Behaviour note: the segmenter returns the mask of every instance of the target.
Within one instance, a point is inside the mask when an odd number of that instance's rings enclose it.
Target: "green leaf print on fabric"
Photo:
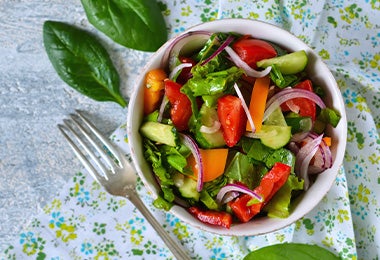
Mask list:
[[[94,259],[115,259],[115,257],[120,257],[120,253],[118,251],[115,247],[114,241],[107,239],[103,239],[103,241],[94,247],[97,253],[96,254],[94,257]]]
[[[335,29],[338,25],[334,17],[330,16],[328,16],[327,19],[328,23],[332,24]]]
[[[363,149],[364,147],[365,139],[363,133],[359,132],[358,131],[356,126],[354,122],[348,122],[348,133],[347,140],[351,142],[356,141],[358,150],[359,149]]]
[[[94,226],[92,230],[95,234],[100,235],[102,235],[106,233],[106,228],[107,224],[105,223],[100,223],[96,222],[95,221]]]
[[[25,232],[27,233],[22,233],[20,236],[20,243],[22,246],[22,252],[26,254],[28,256],[32,256],[37,254],[44,250],[44,247],[46,242],[43,238],[35,236],[36,235],[32,232]]]

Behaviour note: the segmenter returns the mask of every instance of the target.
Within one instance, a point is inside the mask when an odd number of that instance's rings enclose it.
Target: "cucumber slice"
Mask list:
[[[272,112],[264,122],[265,125],[274,125],[283,126],[287,126],[287,123],[283,114],[280,107],[278,107]]]
[[[182,196],[186,198],[193,199],[196,201],[199,201],[200,195],[200,194],[197,190],[197,182],[189,177],[183,176],[182,182],[178,189]]]
[[[148,121],[143,124],[140,129],[141,134],[149,139],[153,141],[171,146],[176,146],[177,144],[177,140],[178,140],[175,127],[170,125],[164,124],[161,123]]]
[[[261,141],[264,145],[273,149],[278,149],[286,145],[289,141],[291,137],[291,127],[289,126],[267,125],[262,125],[262,127],[260,131],[260,139]]]
[[[257,62],[257,66],[260,68],[265,68],[274,64],[275,64],[280,71],[285,75],[298,73],[304,70],[307,64],[308,60],[307,53],[303,50],[294,52],[281,56],[276,57],[269,59],[265,59]]]
[[[209,107],[205,104],[203,104],[200,110],[199,115],[198,124],[196,127],[195,137],[197,141],[201,147],[207,149],[211,148],[224,147],[225,143],[221,129],[220,129],[213,133],[205,133],[200,131],[202,126],[211,127],[215,124],[215,122],[219,120],[218,117],[216,108]]]

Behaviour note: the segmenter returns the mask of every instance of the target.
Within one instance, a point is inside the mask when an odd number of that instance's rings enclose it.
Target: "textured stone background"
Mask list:
[[[127,110],[113,103],[104,103],[93,101],[70,88],[58,77],[50,63],[44,49],[42,37],[42,28],[44,20],[60,20],[79,26],[95,33],[107,48],[122,78],[121,86],[123,95],[127,100],[140,65],[145,63],[150,54],[126,49],[113,43],[94,29],[88,22],[79,0],[0,0],[0,247],[0,251],[9,242],[13,241],[32,216],[38,213],[44,205],[57,195],[63,185],[81,166],[57,129],[56,125],[75,109],[84,110],[92,121],[105,133],[109,135],[118,126],[126,121]]]

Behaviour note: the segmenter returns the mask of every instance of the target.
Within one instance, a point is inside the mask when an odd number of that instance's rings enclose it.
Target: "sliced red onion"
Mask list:
[[[231,192],[235,192],[244,193],[249,195],[255,198],[260,202],[264,201],[263,200],[262,196],[261,196],[245,186],[237,184],[228,184],[221,188],[216,197],[216,201],[221,204],[226,194]]]
[[[291,138],[290,142],[300,142],[306,138],[309,134],[309,132],[307,131],[303,132],[301,132],[293,134]]]
[[[269,74],[271,70],[271,66],[269,66],[265,69],[261,71],[258,71],[251,68],[247,63],[243,61],[240,57],[231,47],[227,46],[226,48],[225,46],[225,50],[229,55],[236,66],[243,69],[245,71],[246,75],[257,78],[260,78],[265,76]]]
[[[210,127],[203,125],[200,127],[200,132],[208,134],[211,134],[216,132],[220,129],[221,125],[221,123],[217,120],[216,120],[212,123],[214,124]]]
[[[295,169],[296,174],[303,179],[304,179],[304,189],[306,190],[310,187],[310,182],[308,174],[308,170],[310,162],[313,157],[318,149],[320,144],[322,140],[323,135],[324,134],[320,135],[316,138],[308,142],[303,146],[300,149],[296,156]]]
[[[313,92],[306,90],[302,89],[290,88],[286,88],[281,91],[277,93],[273,96],[267,101],[266,108],[264,114],[263,121],[267,119],[270,114],[279,106],[283,103],[289,100],[296,98],[305,98],[310,100],[316,103],[322,109],[326,107],[326,106],[323,101],[318,95]]]
[[[320,173],[326,169],[331,168],[332,166],[332,156],[330,148],[327,145],[323,139],[322,140],[319,146],[319,147],[314,156],[314,160],[313,164],[309,166],[308,174],[316,174]],[[315,134],[310,134],[311,139],[312,138],[316,138],[318,136]]]
[[[163,114],[166,106],[169,101],[166,95],[164,95],[159,109],[159,113],[158,115],[157,122],[161,122],[163,118]]]
[[[230,36],[227,37],[227,38],[219,47],[215,52],[203,61],[202,60],[201,66],[205,65],[206,64],[212,59],[224,50],[234,39],[234,37]]]
[[[236,90],[237,95],[241,101],[243,108],[246,114],[253,133],[257,130],[256,129],[252,118],[248,107],[245,101],[239,88],[237,84],[235,82],[234,86],[235,92]]]
[[[299,151],[300,149],[296,143],[297,142],[291,141],[290,141],[287,147],[288,147],[288,149],[296,155]]]
[[[240,193],[236,191],[230,191],[232,192],[227,192],[220,203],[220,204],[224,204],[229,202],[236,198],[240,195]]]
[[[205,31],[192,31],[181,35],[175,38],[167,48],[165,52],[161,61],[161,67],[164,68],[170,63],[172,59],[176,59],[179,55],[188,52],[194,51],[195,49],[203,47],[212,34],[211,32]]]
[[[295,113],[299,113],[300,107],[295,104],[294,103],[292,99],[290,100],[289,100],[285,102],[291,111]]]
[[[199,148],[197,144],[190,136],[183,134],[179,133],[180,137],[183,142],[190,150],[195,159],[198,168],[197,187],[197,191],[199,192],[202,190],[203,186],[204,173],[203,166],[202,158],[200,152]]]
[[[192,63],[181,63],[172,70],[169,75],[169,79],[171,79],[171,80],[176,76],[178,72],[180,72],[183,68],[192,67]]]

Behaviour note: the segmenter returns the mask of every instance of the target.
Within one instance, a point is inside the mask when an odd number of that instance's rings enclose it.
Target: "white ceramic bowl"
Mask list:
[[[255,218],[249,222],[241,224],[233,224],[230,229],[227,229],[202,223],[191,215],[183,208],[179,206],[173,206],[170,212],[186,223],[203,230],[222,235],[241,236],[248,236],[268,233],[285,227],[296,221],[312,210],[322,199],[329,190],[334,182],[338,172],[342,164],[346,143],[347,127],[346,117],[343,100],[335,79],[323,61],[302,41],[287,31],[273,25],[263,22],[245,19],[223,19],[197,25],[182,33],[191,31],[204,30],[212,32],[236,32],[242,34],[251,34],[253,37],[271,41],[291,51],[304,50],[308,53],[309,60],[307,71],[312,81],[323,87],[327,94],[325,100],[326,105],[339,111],[342,117],[337,128],[329,128],[327,131],[332,138],[333,142],[331,149],[333,157],[333,166],[319,175],[313,185],[301,196],[297,200],[296,206],[289,217],[283,219],[279,218],[269,218],[267,217]],[[150,165],[144,160],[143,153],[142,139],[139,133],[139,128],[141,124],[143,115],[143,84],[145,75],[149,70],[160,67],[161,60],[166,49],[174,39],[170,39],[153,55],[148,63],[142,71],[136,83],[134,92],[131,98],[128,110],[128,137],[131,150],[131,154],[135,167],[145,186],[155,199],[159,192],[159,188],[154,178]]]

